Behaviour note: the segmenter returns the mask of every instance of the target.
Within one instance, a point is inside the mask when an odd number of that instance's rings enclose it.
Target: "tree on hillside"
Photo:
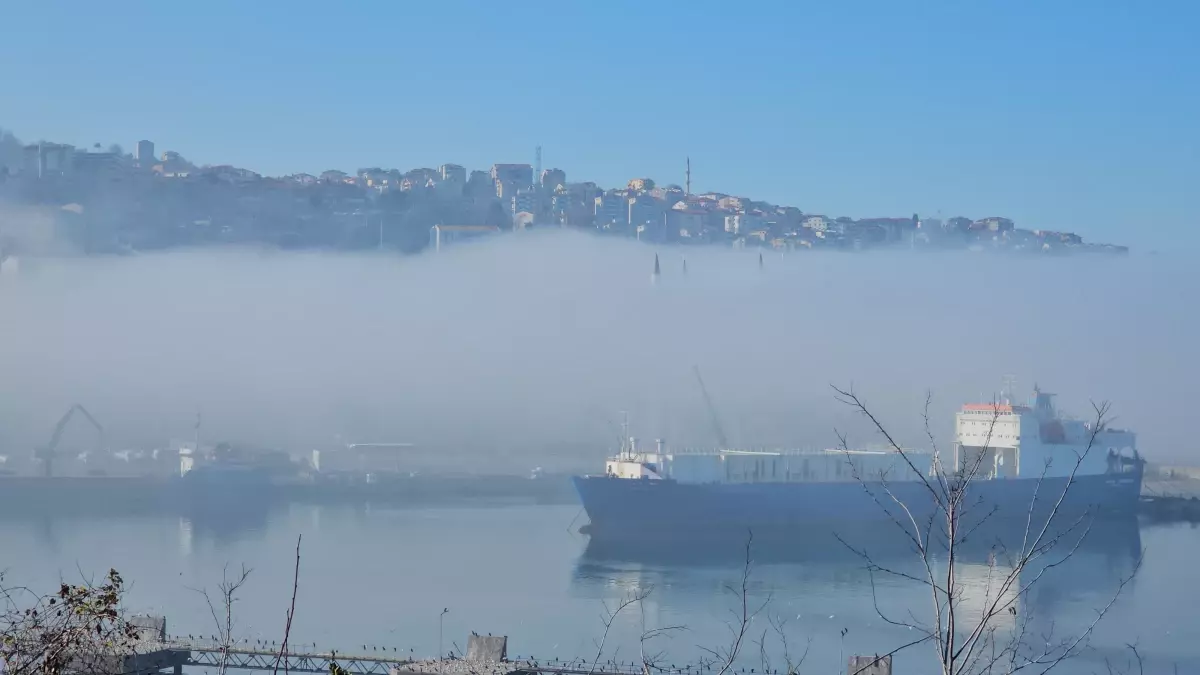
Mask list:
[[[499,201],[492,201],[487,208],[483,224],[489,226],[495,226],[506,231],[511,230],[513,226],[512,216]]]
[[[8,169],[8,173],[13,173],[20,169],[23,162],[22,152],[23,144],[10,132],[0,128],[0,168],[4,168]]]

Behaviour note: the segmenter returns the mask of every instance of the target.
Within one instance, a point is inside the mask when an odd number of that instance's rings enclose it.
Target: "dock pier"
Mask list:
[[[1158,522],[1200,522],[1200,481],[1193,479],[1189,480],[1144,480],[1139,507],[1140,514],[1151,521]]]
[[[109,657],[108,662],[87,668],[87,672],[110,672],[125,675],[183,675],[184,666],[212,669],[221,668],[245,671],[332,674],[334,664],[348,675],[646,675],[645,665],[635,662],[623,663],[607,660],[594,665],[587,659],[538,659],[531,657],[508,658],[506,636],[470,634],[465,656],[434,659],[419,659],[407,654],[377,649],[369,653],[300,651],[290,648],[284,653],[266,646],[250,646],[244,640],[227,646],[217,641],[168,636],[165,632],[165,617],[137,617],[132,621],[145,626],[143,638],[131,655]],[[710,665],[653,666],[654,675],[713,675],[715,668]],[[849,673],[860,675],[889,674],[892,661],[873,657],[858,657],[871,667],[858,670],[852,658]]]

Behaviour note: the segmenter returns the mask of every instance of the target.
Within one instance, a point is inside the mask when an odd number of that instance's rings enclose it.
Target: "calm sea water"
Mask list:
[[[438,651],[439,616],[445,608],[443,649],[461,647],[470,631],[509,635],[510,654],[565,658],[594,656],[605,610],[632,593],[652,589],[644,603],[619,615],[608,638],[605,659],[636,660],[642,627],[686,625],[651,646],[679,664],[729,640],[727,624],[738,600],[725,586],[741,583],[740,551],[681,550],[676,547],[601,547],[573,531],[580,515],[576,507],[535,506],[421,509],[290,507],[232,520],[149,516],[113,518],[38,518],[7,514],[0,522],[0,565],[12,581],[52,588],[57,581],[117,568],[131,584],[127,600],[129,610],[166,614],[171,634],[213,635],[216,630],[197,588],[215,589],[225,569],[254,568],[235,606],[235,633],[250,641],[280,639],[289,598],[297,537],[302,534],[300,587],[292,642],[348,652],[385,650],[431,656]],[[1200,673],[1200,573],[1200,530],[1187,526],[1142,526],[1080,551],[1069,562],[1047,574],[1019,611],[1036,613],[1038,625],[1064,636],[1089,624],[1144,549],[1143,567],[1097,628],[1090,652],[1055,672],[1076,673],[1106,672],[1105,657],[1116,666],[1127,662],[1126,643],[1136,644],[1146,658],[1147,672]],[[901,579],[876,579],[874,596],[870,577],[854,557],[807,550],[798,542],[786,550],[755,551],[749,595],[758,603],[770,600],[743,654],[742,665],[762,671],[758,642],[767,631],[765,650],[773,668],[783,667],[782,649],[765,616],[785,619],[790,652],[809,650],[804,672],[841,673],[848,654],[885,652],[910,639],[911,633],[883,623],[874,607],[926,616],[931,606],[925,590]],[[930,647],[919,646],[897,656],[896,673],[928,673]],[[967,561],[962,579],[984,579],[986,561]]]

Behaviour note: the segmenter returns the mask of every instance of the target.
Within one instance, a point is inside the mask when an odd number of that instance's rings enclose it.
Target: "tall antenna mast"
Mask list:
[[[691,178],[690,159],[690,155],[686,160],[685,194],[685,196],[690,197],[691,191]]]
[[[1009,405],[1012,403],[1015,392],[1015,382],[1016,378],[1012,375],[1005,375],[1003,378],[1003,388],[1001,392],[1001,404]]]
[[[537,187],[541,179],[542,165],[542,147],[538,144],[535,151],[535,169],[533,177],[533,185],[530,187]]]
[[[620,411],[622,415],[622,421],[621,428],[622,434],[620,452],[622,456],[627,458],[632,454],[629,441],[630,437],[629,430],[629,413],[626,411]]]

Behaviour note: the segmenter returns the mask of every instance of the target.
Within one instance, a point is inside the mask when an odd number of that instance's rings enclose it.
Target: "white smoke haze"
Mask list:
[[[203,416],[203,437],[302,451],[354,441],[411,441],[437,450],[465,468],[526,470],[531,466],[594,470],[614,440],[619,411],[629,410],[636,435],[684,446],[717,444],[691,368],[699,365],[731,442],[758,446],[833,446],[835,427],[850,430],[852,443],[879,442],[831,394],[828,384],[854,385],[904,442],[925,447],[920,415],[926,390],[932,390],[935,430],[948,448],[953,412],[963,401],[994,397],[1005,375],[1013,375],[1023,396],[1037,383],[1058,394],[1062,409],[1086,416],[1089,398],[1112,400],[1117,424],[1134,428],[1148,457],[1174,461],[1195,459],[1188,422],[1196,401],[1200,323],[1187,307],[1200,289],[1194,270],[1165,258],[1019,258],[905,252],[844,254],[766,252],[760,272],[757,251],[655,248],[632,242],[554,231],[504,236],[421,256],[269,253],[215,249],[124,257],[22,260],[19,274],[0,277],[0,448],[20,450],[44,443],[60,414],[78,401],[104,423],[110,445],[161,445],[171,438],[190,438],[198,410]],[[651,284],[654,253],[661,255],[662,278]]]

